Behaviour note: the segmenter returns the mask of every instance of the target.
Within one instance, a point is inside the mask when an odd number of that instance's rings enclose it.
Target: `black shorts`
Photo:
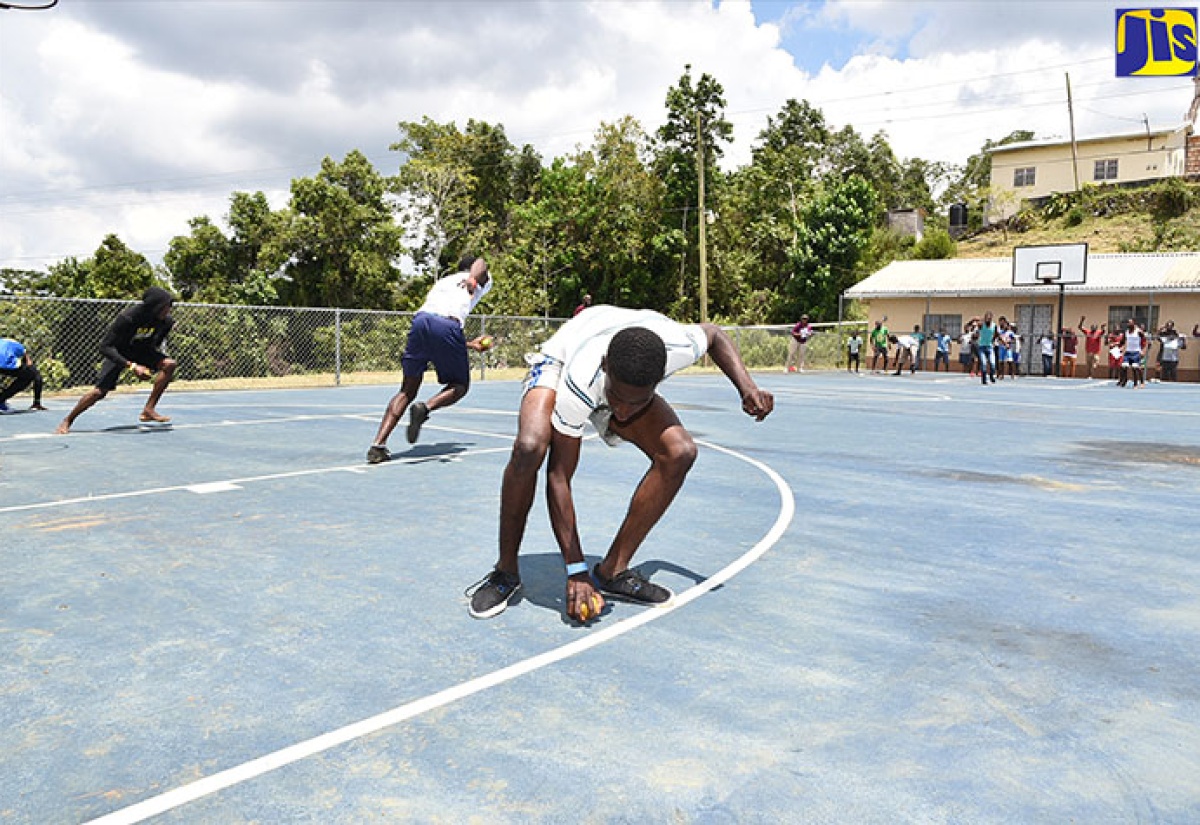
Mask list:
[[[126,369],[123,365],[106,358],[101,367],[99,377],[95,386],[103,391],[111,391],[117,388],[121,374]],[[167,356],[161,352],[154,350],[137,349],[129,353],[122,353],[129,361],[146,367],[153,371],[157,371]]]

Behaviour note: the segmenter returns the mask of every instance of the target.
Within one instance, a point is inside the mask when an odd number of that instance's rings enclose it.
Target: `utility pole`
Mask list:
[[[1074,189],[1077,193],[1080,189],[1076,140],[1071,89],[1069,74],[1065,72],[1069,121],[1070,127],[1071,150],[1074,181]]]
[[[697,152],[699,259],[700,321],[705,324],[708,320],[707,260],[706,237],[707,214],[705,206],[705,156],[702,126],[701,113],[697,111],[696,119],[697,127]]]

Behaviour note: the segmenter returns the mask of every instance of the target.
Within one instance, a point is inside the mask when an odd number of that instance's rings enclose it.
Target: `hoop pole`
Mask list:
[[[1065,337],[1063,323],[1065,300],[1065,284],[1059,283],[1059,290],[1058,315],[1058,321],[1056,329],[1056,336],[1059,340],[1059,345],[1056,349],[1055,364],[1055,375],[1061,377],[1061,371],[1062,353],[1065,342]]]

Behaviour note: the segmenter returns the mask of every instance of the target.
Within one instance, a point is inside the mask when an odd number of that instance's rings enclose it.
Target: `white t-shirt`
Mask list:
[[[487,283],[477,287],[473,295],[468,292],[466,285],[469,276],[469,272],[458,272],[435,281],[419,311],[457,319],[461,325],[465,323],[466,318],[492,286],[495,278],[489,277]]]
[[[901,335],[897,337],[898,345],[909,350],[911,352],[915,354],[919,348],[919,341],[916,337],[908,335]]]
[[[664,342],[668,354],[664,378],[698,361],[707,352],[707,337],[701,325],[681,325],[658,312],[597,305],[567,321],[540,349],[541,354],[562,364],[552,424],[556,431],[564,435],[581,438],[590,419],[606,442],[613,443],[607,426],[610,415],[605,393],[607,382],[601,363],[612,337],[620,330],[631,327],[644,327],[656,333]]]

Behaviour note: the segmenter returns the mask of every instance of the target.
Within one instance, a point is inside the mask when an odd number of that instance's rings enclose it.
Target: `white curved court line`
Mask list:
[[[726,582],[765,554],[785,532],[795,514],[794,494],[782,477],[766,464],[730,449],[699,440],[701,445],[744,461],[765,473],[775,484],[780,496],[780,512],[773,526],[750,550],[715,574],[680,594],[666,608],[647,608],[637,615],[591,632],[585,637],[382,713],[265,755],[90,821],[98,825],[132,825],[359,738],[369,735],[584,652],[667,615]]]

